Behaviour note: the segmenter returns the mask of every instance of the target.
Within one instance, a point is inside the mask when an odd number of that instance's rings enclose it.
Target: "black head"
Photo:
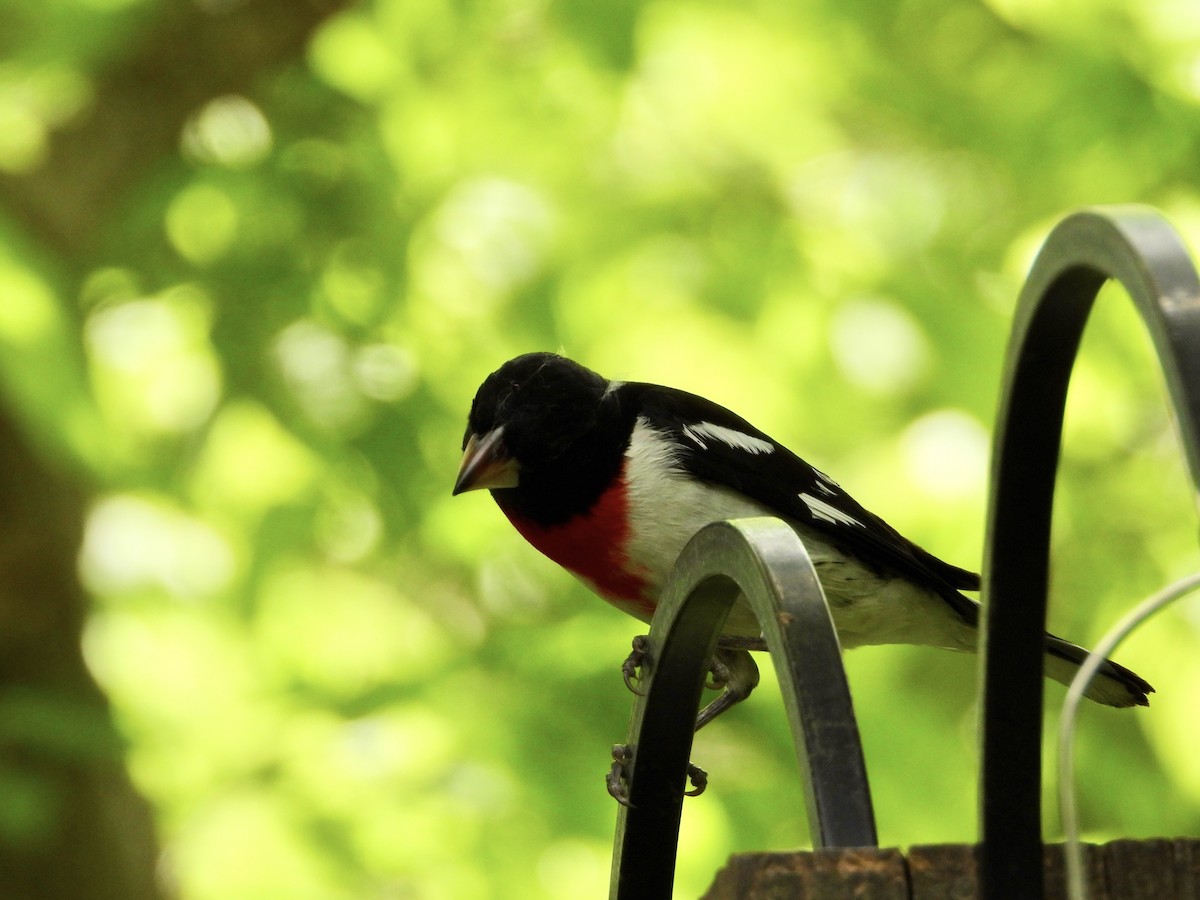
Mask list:
[[[566,503],[583,484],[591,492],[602,478],[605,484],[617,469],[629,435],[621,430],[620,403],[606,378],[562,356],[543,352],[526,354],[510,360],[486,378],[474,398],[463,443],[464,455],[454,493],[485,487],[497,492],[497,498],[521,506]]]

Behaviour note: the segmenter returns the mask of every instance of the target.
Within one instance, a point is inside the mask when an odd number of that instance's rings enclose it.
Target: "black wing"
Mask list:
[[[908,540],[880,518],[863,507],[830,478],[736,414],[700,396],[671,388],[647,384],[627,384],[624,388],[638,394],[638,408],[652,426],[671,435],[680,447],[678,461],[690,475],[706,482],[732,488],[821,533],[834,545],[871,565],[890,570],[932,590],[947,600],[955,611],[972,625],[978,622],[978,606],[957,590],[978,590],[981,580],[976,573],[948,564]]]

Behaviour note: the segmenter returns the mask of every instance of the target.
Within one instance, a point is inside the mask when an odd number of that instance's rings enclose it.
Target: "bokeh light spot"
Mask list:
[[[866,298],[847,302],[836,311],[831,327],[830,342],[834,359],[846,378],[862,389],[876,394],[900,394],[915,386],[926,372],[929,362],[928,341],[916,320],[907,310],[890,300]]]
[[[234,554],[225,538],[212,527],[190,516],[159,498],[125,494],[111,496],[100,501],[88,516],[80,563],[82,578],[91,589],[104,593],[156,588],[182,599],[211,595],[228,587],[236,571]]]
[[[290,324],[278,337],[275,346],[275,356],[284,378],[304,412],[316,424],[331,429],[349,428],[363,419],[367,410],[367,405],[351,374],[351,350],[344,337],[307,319]]]
[[[222,407],[208,432],[207,439],[195,472],[192,489],[199,502],[209,507],[255,519],[274,506],[302,500],[321,472],[320,462],[310,450],[280,424],[268,410],[248,400],[240,400]]]
[[[926,414],[910,425],[901,436],[901,448],[906,469],[917,486],[927,494],[938,499],[955,499],[982,495],[986,490],[990,442],[987,430],[975,417],[964,411],[952,409],[943,409]]]
[[[380,95],[394,80],[399,66],[394,52],[382,39],[377,29],[363,16],[354,12],[332,18],[319,30],[310,43],[310,61],[317,74],[332,86],[361,101],[371,101]]]
[[[44,158],[47,146],[47,134],[44,124],[31,109],[17,102],[5,101],[0,93],[0,171],[17,174],[36,168]]]
[[[210,101],[188,121],[184,128],[182,139],[184,152],[198,162],[216,164],[236,169],[248,168],[262,161],[271,152],[272,140],[270,125],[259,107],[246,98],[238,95],[226,95]]]
[[[393,402],[408,396],[416,387],[419,373],[413,355],[402,348],[389,344],[373,344],[359,348],[354,354],[352,365],[355,381],[363,393],[373,399],[385,402]]]
[[[194,429],[209,416],[220,398],[221,374],[208,338],[207,297],[195,287],[181,286],[158,297],[99,307],[85,322],[85,338],[92,362],[97,392],[102,405],[114,419],[135,430],[153,433],[178,433]]]
[[[35,343],[44,338],[54,329],[60,318],[54,296],[46,285],[29,270],[0,262],[0,340],[22,345]]]
[[[176,196],[167,209],[165,225],[168,239],[181,256],[198,265],[210,264],[224,256],[237,236],[239,216],[236,206],[227,193],[214,186],[203,184],[195,184],[185,189]]]
[[[487,314],[503,296],[533,278],[544,262],[554,231],[554,216],[546,198],[527,185],[499,178],[478,178],[462,182],[451,191],[434,214],[429,228],[415,244],[414,275],[424,294],[433,300],[443,312],[479,317]]]

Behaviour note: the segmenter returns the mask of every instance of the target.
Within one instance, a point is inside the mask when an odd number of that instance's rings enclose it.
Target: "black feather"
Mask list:
[[[958,593],[958,589],[978,590],[980,581],[978,574],[950,565],[908,540],[878,516],[870,512],[831,479],[737,414],[701,396],[654,384],[630,382],[619,389],[654,428],[670,435],[678,446],[678,464],[692,476],[704,482],[735,490],[818,532],[837,548],[880,570],[896,574],[929,588],[947,601],[955,612],[973,626],[978,622],[978,604]],[[699,442],[684,429],[707,423],[732,430],[772,445],[773,451],[755,453],[716,439]],[[833,522],[814,514],[801,495],[815,497],[855,523]]]

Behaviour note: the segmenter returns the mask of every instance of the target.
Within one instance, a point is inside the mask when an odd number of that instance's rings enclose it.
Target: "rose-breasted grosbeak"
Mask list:
[[[833,480],[734,413],[697,395],[649,383],[610,381],[569,359],[550,353],[530,353],[508,361],[482,383],[473,402],[464,439],[464,455],[453,493],[486,487],[509,520],[530,543],[616,607],[649,623],[666,577],[688,540],[709,522],[767,514],[784,519],[801,537],[821,579],[843,647],[900,642],[973,652],[977,644],[979,605],[959,592],[979,589],[980,576],[942,561],[910,541],[858,503]],[[727,691],[702,714],[697,728],[748,694],[757,681],[757,671],[743,647],[761,650],[760,629],[745,598],[740,599],[727,618],[714,672]],[[1107,660],[1086,695],[1115,708],[1146,704],[1152,686],[1128,669]],[[1082,648],[1047,633],[1045,667],[1047,676],[1068,684],[1087,653]]]

